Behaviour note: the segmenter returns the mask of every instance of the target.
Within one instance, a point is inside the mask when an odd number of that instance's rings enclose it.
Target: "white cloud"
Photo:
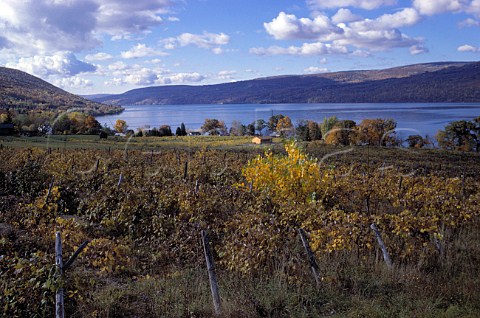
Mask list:
[[[48,56],[36,55],[32,57],[22,58],[16,63],[7,63],[7,67],[16,68],[45,79],[51,76],[58,75],[67,77],[76,75],[81,73],[92,72],[96,70],[95,66],[77,59],[73,53],[69,52],[57,52],[56,54]]]
[[[84,79],[77,76],[76,76],[71,77],[58,79],[53,80],[52,83],[56,86],[63,88],[67,90],[74,89],[78,89],[92,87],[93,85],[91,81],[89,80]]]
[[[434,0],[436,1],[428,0],[414,0],[413,3],[414,7],[419,10],[420,14],[432,15],[450,11],[460,11],[462,8],[464,4],[460,3],[465,1],[453,0]]]
[[[268,33],[278,40],[293,39],[318,39],[323,36],[335,33],[341,34],[343,30],[334,25],[326,15],[317,15],[313,20],[308,18],[302,18],[298,19],[295,15],[282,12],[280,12],[279,15],[270,22],[264,23],[264,27]]]
[[[165,49],[174,49],[178,47],[183,47],[193,45],[199,48],[212,50],[213,54],[219,54],[223,53],[223,49],[220,47],[229,44],[230,38],[227,34],[223,33],[211,33],[205,32],[201,34],[184,33],[176,37],[167,38],[162,41],[164,45]]]
[[[104,61],[109,60],[113,58],[113,56],[107,53],[102,52],[98,52],[100,53],[86,55],[85,58],[85,60],[90,62],[95,61]]]
[[[293,46],[286,48],[278,46],[272,46],[268,48],[253,48],[249,52],[259,55],[277,55],[281,54],[296,55],[316,55],[354,52],[353,54],[358,56],[360,51],[362,56],[370,54],[364,50],[383,51],[396,48],[410,47],[412,55],[427,51],[423,46],[423,39],[415,39],[401,32],[398,28],[416,25],[422,18],[416,9],[406,8],[395,13],[382,15],[375,19],[366,19],[360,20],[348,10],[339,10],[334,16],[335,22],[352,20],[352,22],[341,22],[334,25],[329,18],[321,14],[317,15],[313,20],[308,18],[301,18],[281,12],[277,17],[268,23],[264,23],[265,30],[277,40],[315,40],[311,43],[304,43],[301,47]]]
[[[436,1],[428,0],[414,0],[413,5],[421,14],[428,15],[432,15],[439,14],[447,12],[456,12],[454,13],[463,12],[475,15],[477,18],[480,17],[480,0],[434,0]]]
[[[304,73],[307,74],[312,74],[325,73],[330,71],[326,68],[323,68],[312,66],[305,69],[304,68]]]
[[[161,67],[156,67],[146,68],[136,64],[132,65],[128,65],[122,62],[117,62],[108,66],[109,76],[113,78],[112,80],[105,82],[105,85],[110,86],[119,86],[128,85],[145,86],[158,85],[175,84],[194,83],[203,81],[207,77],[197,72],[186,73],[175,73]]]
[[[237,74],[237,71],[229,70],[224,70],[217,73],[217,79],[224,80],[232,80],[234,79],[236,74]]]
[[[359,16],[352,13],[349,9],[341,8],[340,8],[335,15],[331,17],[332,22],[336,24],[341,23],[346,23],[355,21],[362,20],[362,17]]]
[[[459,23],[459,27],[476,27],[480,26],[480,21],[471,18],[467,18]]]
[[[421,16],[419,14],[415,9],[411,8],[407,8],[392,14],[385,14],[373,20],[367,19],[360,21],[350,23],[349,26],[359,32],[361,31],[378,30],[395,29],[407,26],[411,26],[416,24],[421,20]]]
[[[121,52],[121,56],[126,59],[137,58],[147,57],[154,56],[162,56],[167,55],[167,54],[161,51],[156,50],[153,48],[149,47],[144,44],[137,44],[136,46],[132,48],[128,51]]]
[[[124,82],[128,84],[143,86],[147,85],[151,85],[155,83],[158,78],[158,75],[151,69],[143,68],[141,69],[131,73],[124,77]]]
[[[480,48],[470,45],[463,45],[459,47],[458,46],[457,51],[462,52],[480,52]]]
[[[290,55],[309,56],[331,54],[348,54],[348,49],[344,46],[339,46],[330,44],[326,44],[321,42],[315,42],[313,43],[305,43],[301,46],[291,46],[287,47],[273,46],[266,48],[259,47],[250,49],[250,53],[257,55]]]
[[[326,9],[348,7],[355,7],[364,9],[368,10],[372,10],[382,6],[391,5],[395,4],[398,1],[392,0],[307,0],[307,4],[314,9]]]
[[[69,51],[76,52],[98,46],[101,42],[101,35],[105,34],[116,36],[144,32],[155,26],[163,23],[162,15],[166,15],[176,3],[172,0],[141,0],[129,1],[107,0],[70,0],[66,1],[50,0],[2,0],[0,12],[0,27],[3,39],[1,45],[17,51],[25,55],[41,54],[46,55],[59,51]]]
[[[412,45],[409,50],[412,55],[415,55],[427,53],[429,52],[428,48],[427,48],[422,45]]]

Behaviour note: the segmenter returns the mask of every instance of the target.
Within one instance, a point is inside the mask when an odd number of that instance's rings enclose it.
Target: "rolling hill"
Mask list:
[[[102,104],[81,97],[67,92],[36,77],[21,71],[4,67],[0,67],[0,108],[32,109],[53,110],[65,110],[75,108],[79,108],[93,115],[118,112],[122,110],[121,107]]]
[[[145,104],[233,104],[256,103],[378,103],[403,102],[480,102],[480,62],[441,62],[435,63],[418,64],[379,70],[350,71],[308,75],[295,75],[271,77],[215,85],[195,86],[182,85],[150,87],[131,90],[122,94],[97,97],[91,100],[99,102],[118,105]]]

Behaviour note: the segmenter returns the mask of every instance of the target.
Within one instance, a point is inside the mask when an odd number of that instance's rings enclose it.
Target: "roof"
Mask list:
[[[0,129],[14,129],[14,124],[12,123],[3,123],[5,124],[0,124]]]

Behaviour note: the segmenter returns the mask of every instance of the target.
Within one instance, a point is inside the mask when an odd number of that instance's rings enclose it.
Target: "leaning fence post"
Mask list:
[[[60,281],[60,285],[56,291],[56,318],[64,318],[64,307],[63,282],[63,267],[62,250],[61,233],[56,231],[55,250],[56,257],[55,260],[56,268],[55,277]]]
[[[48,202],[49,197],[51,193],[55,179],[55,176],[53,176],[51,181],[49,187],[45,200],[45,204],[49,203]]]
[[[217,315],[221,314],[220,300],[217,276],[216,277],[215,267],[210,247],[208,235],[203,229],[201,232],[203,247],[204,245],[204,252],[208,271],[211,290],[213,301],[215,313]]]
[[[383,240],[381,236],[381,234],[377,227],[375,223],[371,223],[370,227],[374,232],[378,243],[382,251],[384,260],[388,267],[389,268],[391,269],[393,267],[392,262],[386,247]]]
[[[317,285],[317,288],[320,284],[319,275],[319,267],[317,263],[314,255],[310,247],[305,231],[301,228],[297,230],[299,234],[304,248],[307,254],[307,255],[311,270]]]

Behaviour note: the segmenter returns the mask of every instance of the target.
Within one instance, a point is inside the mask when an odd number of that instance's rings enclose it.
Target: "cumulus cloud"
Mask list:
[[[362,17],[359,16],[352,13],[349,9],[341,8],[340,8],[335,15],[331,17],[332,22],[336,24],[341,23],[346,23],[355,21],[362,20]]]
[[[10,67],[22,70],[28,73],[44,78],[55,75],[70,77],[82,73],[93,72],[97,69],[94,65],[78,60],[74,54],[70,52],[59,52],[50,56],[36,55],[32,57],[22,58],[16,63],[8,63],[6,67]]]
[[[272,46],[268,48],[253,48],[249,52],[259,55],[277,55],[282,54],[299,55],[345,54],[350,53],[358,56],[360,51],[364,55],[370,54],[364,50],[381,51],[395,48],[410,47],[413,55],[426,50],[423,46],[423,39],[412,38],[401,32],[399,28],[415,25],[421,20],[421,16],[415,8],[406,8],[392,14],[385,14],[373,19],[363,19],[354,15],[347,9],[338,10],[331,20],[326,16],[319,13],[314,19],[304,18],[298,18],[294,15],[286,14],[282,12],[270,22],[264,24],[265,30],[277,40],[315,40],[311,43],[304,43],[301,47],[295,46],[288,47]],[[333,20],[338,23],[334,24]]]
[[[291,39],[317,39],[325,35],[336,33],[340,34],[344,32],[342,29],[334,25],[326,15],[319,15],[313,19],[305,18],[298,18],[292,14],[287,14],[281,11],[279,15],[270,22],[264,24],[266,31],[276,39],[280,40]]]
[[[213,53],[218,54],[223,53],[223,49],[220,47],[229,44],[230,38],[227,34],[223,33],[213,33],[205,32],[201,34],[184,33],[176,37],[167,38],[162,41],[166,49],[174,49],[178,47],[183,47],[193,45],[199,48],[212,50]]]
[[[121,56],[126,59],[137,58],[147,57],[154,56],[163,56],[167,55],[165,52],[159,51],[147,46],[144,44],[138,44],[135,46],[127,51],[121,52]]]
[[[372,10],[382,6],[391,5],[395,4],[398,1],[392,0],[307,0],[307,4],[314,9],[326,9],[348,7],[355,7],[364,9],[368,10]]]
[[[427,53],[429,52],[428,48],[427,48],[422,45],[412,45],[409,50],[412,55],[415,55]]]
[[[100,53],[86,55],[85,58],[85,60],[90,62],[97,61],[104,61],[109,60],[113,58],[113,56],[107,53],[102,52],[98,52]]]
[[[101,43],[101,35],[106,34],[114,36],[140,32],[145,31],[163,22],[162,16],[170,11],[175,2],[168,0],[143,0],[129,1],[107,0],[75,0],[63,1],[41,0],[2,0],[0,15],[0,29],[4,40],[2,45],[26,54],[52,54],[58,51],[69,51],[76,52],[95,47]]]
[[[348,54],[348,49],[344,46],[333,45],[327,43],[327,44],[320,42],[316,42],[312,43],[305,43],[301,46],[291,46],[287,47],[273,46],[266,48],[259,47],[250,49],[250,53],[263,56],[268,55],[290,55],[309,56],[331,54]]]
[[[326,68],[323,68],[312,66],[305,69],[304,68],[304,73],[307,74],[312,74],[325,73],[330,71]]]
[[[362,21],[358,21],[350,23],[349,26],[359,32],[361,31],[378,30],[395,29],[407,26],[411,26],[417,24],[421,20],[421,16],[415,9],[411,8],[406,8],[393,14],[385,14],[375,19],[366,19]]]
[[[196,83],[205,80],[207,77],[197,72],[192,72],[176,73],[164,68],[160,67],[147,68],[137,64],[132,65],[128,65],[122,62],[116,62],[111,64],[106,68],[112,78],[112,80],[105,82],[105,85],[110,86],[115,86],[130,85],[141,86],[158,85],[175,84]]]
[[[459,27],[476,27],[480,26],[480,21],[471,18],[467,18],[459,23]]]
[[[77,76],[76,76],[71,77],[58,79],[54,79],[52,82],[53,85],[66,89],[66,90],[75,89],[79,89],[91,87],[93,86],[92,82],[89,80],[84,79]]]
[[[429,0],[414,0],[413,5],[421,14],[428,15],[432,15],[439,14],[447,12],[456,12],[454,13],[463,12],[477,16],[475,17],[480,17],[480,0],[437,0],[433,1]]]
[[[224,70],[217,73],[217,79],[224,80],[232,80],[234,79],[237,72],[232,70]]]
[[[470,45],[465,44],[467,45],[458,46],[457,51],[462,52],[480,52],[480,48]]]

